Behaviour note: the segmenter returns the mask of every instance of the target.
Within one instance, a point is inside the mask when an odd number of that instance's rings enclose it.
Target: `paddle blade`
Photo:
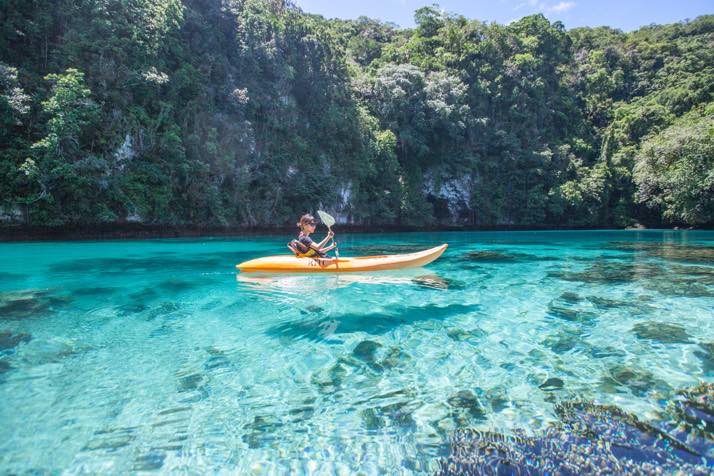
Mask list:
[[[319,216],[321,221],[329,228],[335,224],[335,220],[332,216],[325,212],[321,210],[318,210],[317,212]]]

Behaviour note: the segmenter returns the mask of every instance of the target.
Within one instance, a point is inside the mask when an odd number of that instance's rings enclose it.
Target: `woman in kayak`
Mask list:
[[[317,223],[316,219],[310,214],[306,214],[302,216],[297,224],[301,231],[297,239],[291,241],[288,246],[296,255],[302,257],[325,258],[327,257],[326,253],[336,247],[334,241],[331,245],[326,246],[327,242],[333,238],[334,234],[332,231],[329,231],[326,237],[318,243],[314,242],[309,235],[315,231]]]

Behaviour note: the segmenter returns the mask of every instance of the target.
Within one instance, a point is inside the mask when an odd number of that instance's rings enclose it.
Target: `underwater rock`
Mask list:
[[[460,328],[454,327],[447,330],[447,336],[452,339],[456,341],[460,341],[473,340],[479,339],[485,336],[486,334],[482,329],[476,328],[467,330]]]
[[[400,349],[396,347],[390,347],[389,351],[385,355],[384,359],[379,362],[379,366],[385,369],[390,369],[395,368],[404,363],[410,360],[410,355],[404,352]]]
[[[242,440],[252,449],[264,447],[281,437],[283,424],[281,420],[276,415],[256,415],[252,423],[246,424],[243,428],[248,432],[242,436]]]
[[[33,337],[29,334],[24,333],[14,334],[8,331],[0,332],[0,351],[5,351],[14,349],[18,344],[25,342],[29,342]]]
[[[510,263],[532,261],[552,261],[557,260],[557,258],[520,253],[509,253],[491,250],[481,250],[466,253],[459,258],[463,261],[472,262],[497,263]]]
[[[57,307],[65,305],[71,300],[68,297],[51,294],[49,290],[25,290],[21,291],[4,292],[0,293],[0,319],[20,320],[28,318],[41,316],[53,312]]]
[[[464,282],[447,278],[443,278],[435,274],[419,276],[411,280],[411,281],[419,287],[429,289],[435,289],[446,290],[450,289],[455,290],[464,289],[467,287]]]
[[[368,408],[360,411],[359,414],[365,428],[370,431],[374,431],[379,430],[385,427],[386,423],[382,417],[378,415],[375,408]]]
[[[135,459],[133,464],[132,471],[156,471],[162,468],[166,457],[165,453],[161,453],[156,451],[152,451],[148,453],[140,456]]]
[[[198,389],[200,385],[203,381],[203,375],[199,373],[191,373],[187,375],[179,373],[177,374],[178,378],[179,376],[177,388],[179,393],[193,391]]]
[[[379,348],[384,347],[380,343],[368,340],[360,342],[354,349],[352,355],[356,358],[364,362],[370,363],[374,363],[376,359],[376,353]]]
[[[547,392],[550,391],[554,391],[561,390],[564,386],[564,381],[561,379],[556,377],[552,377],[545,380],[539,387],[542,391],[543,390]]]
[[[691,265],[672,264],[669,268],[672,272],[684,276],[696,277],[698,283],[709,285],[714,285],[714,267]]]
[[[559,421],[529,438],[519,431],[509,435],[471,429],[457,429],[452,436],[449,455],[439,461],[437,475],[533,475],[552,474],[565,476],[587,474],[623,474],[642,475],[672,473],[702,476],[711,472],[699,453],[650,424],[645,423],[615,407],[581,402],[567,402],[555,406]]]
[[[220,349],[213,347],[208,347],[204,350],[210,355],[204,364],[204,370],[211,371],[218,369],[227,368],[231,367],[231,361],[228,356],[226,352]]]
[[[714,372],[714,342],[707,342],[705,343],[700,343],[698,344],[701,350],[694,351],[694,355],[702,361],[703,372],[707,373]]]
[[[485,412],[477,396],[472,392],[468,390],[461,390],[447,399],[447,403],[451,410],[451,416],[458,426],[468,425],[473,420],[483,420],[485,417]]]
[[[600,388],[604,391],[615,391],[619,388],[625,387],[631,391],[636,395],[643,396],[656,389],[664,389],[669,390],[669,386],[665,383],[654,378],[653,374],[645,370],[636,368],[632,368],[625,365],[617,365],[609,369],[608,375],[602,377]]]
[[[623,301],[606,298],[598,296],[588,296],[586,299],[599,308],[606,309],[621,307],[627,307],[632,305],[630,303]]]
[[[655,276],[663,274],[664,271],[662,267],[649,263],[633,263],[608,262],[594,264],[583,271],[549,271],[546,276],[567,281],[590,283],[622,284],[644,279],[649,279]]]
[[[583,300],[581,296],[576,293],[572,292],[565,292],[560,295],[559,299],[562,301],[569,303],[577,303]]]
[[[710,246],[674,245],[664,246],[654,248],[647,249],[647,255],[650,256],[668,260],[684,262],[700,263],[709,264],[714,263],[714,247]]]
[[[542,342],[542,344],[558,354],[562,354],[571,350],[580,344],[582,345],[583,341],[581,337],[581,331],[575,327],[571,327],[569,328],[565,328],[556,334],[546,337]]]
[[[592,348],[590,351],[590,355],[595,358],[621,357],[625,357],[626,353],[622,350],[607,346],[603,348]]]
[[[639,339],[648,340],[663,343],[690,343],[691,336],[687,333],[685,329],[678,325],[664,322],[651,322],[639,323],[633,326],[632,330]]]
[[[396,427],[403,431],[410,431],[416,428],[416,423],[412,415],[409,402],[397,402],[395,403],[371,408],[374,413],[374,423],[383,427]]]
[[[96,431],[93,436],[82,449],[82,451],[93,451],[104,450],[113,451],[130,445],[136,438],[136,433],[137,427],[122,427],[120,428],[112,428]]]
[[[314,373],[311,378],[311,383],[317,387],[320,392],[328,394],[333,393],[340,389],[344,378],[348,373],[346,366],[342,360],[338,360],[338,362],[328,368],[323,368]]]
[[[714,296],[714,290],[703,284],[697,279],[686,279],[671,277],[645,281],[643,286],[646,288],[664,295],[672,296],[691,297],[710,297]]]
[[[593,312],[580,310],[568,307],[561,306],[551,303],[548,307],[548,314],[549,316],[568,321],[586,324],[590,323],[596,319],[598,315]]]
[[[307,315],[320,314],[324,312],[324,310],[322,307],[315,305],[309,305],[304,308],[305,309],[300,309],[299,312],[303,315]]]

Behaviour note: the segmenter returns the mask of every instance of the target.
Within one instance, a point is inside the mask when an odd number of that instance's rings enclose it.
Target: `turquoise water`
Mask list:
[[[339,236],[341,255],[363,255],[414,251],[446,242],[451,246],[439,261],[417,270],[353,275],[313,275],[264,276],[236,274],[234,264],[245,259],[284,252],[288,237],[0,244],[0,473],[85,474],[147,471],[200,474],[225,472],[283,474],[288,472],[394,474],[430,472],[448,451],[448,438],[455,428],[535,432],[554,421],[554,403],[574,398],[615,405],[646,420],[657,420],[667,400],[679,389],[714,380],[714,232],[603,231],[599,232],[437,233]]]

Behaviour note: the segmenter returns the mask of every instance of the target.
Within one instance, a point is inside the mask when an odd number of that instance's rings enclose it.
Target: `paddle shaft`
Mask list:
[[[332,241],[335,245],[335,254],[337,259],[339,259],[339,250],[336,241],[333,235],[332,240]],[[331,232],[331,226],[328,226],[328,231]]]

